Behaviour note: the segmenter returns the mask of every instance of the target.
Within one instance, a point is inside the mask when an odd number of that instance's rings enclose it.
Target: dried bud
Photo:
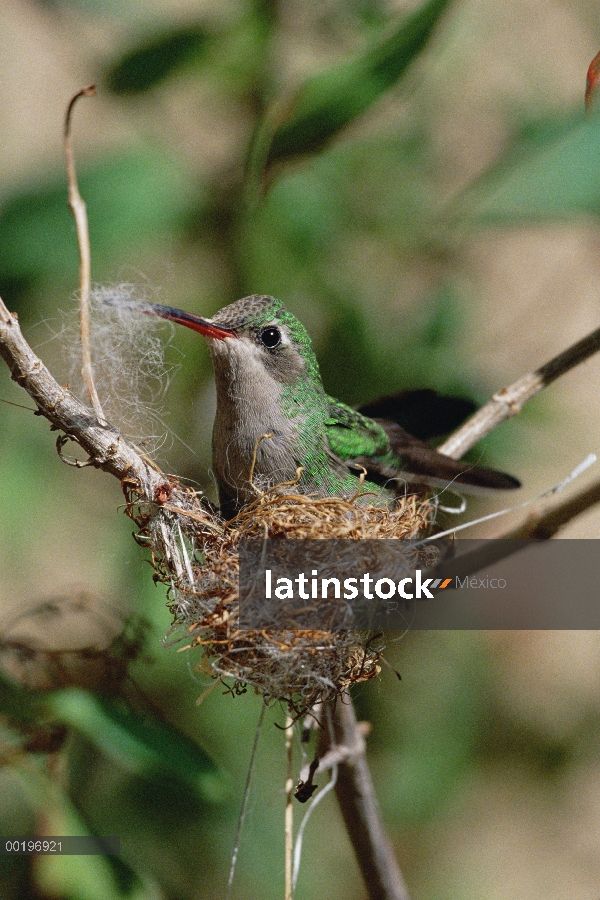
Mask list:
[[[594,104],[598,83],[600,79],[600,53],[598,53],[592,61],[588,69],[586,83],[585,102],[586,110],[590,112]]]

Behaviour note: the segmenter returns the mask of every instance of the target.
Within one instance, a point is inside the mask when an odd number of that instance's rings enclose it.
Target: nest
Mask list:
[[[156,503],[144,502],[135,487],[129,487],[127,512],[139,528],[136,539],[150,550],[156,579],[168,585],[168,598],[176,632],[183,630],[192,638],[182,649],[202,648],[203,656],[197,668],[226,684],[233,693],[244,693],[250,685],[268,701],[282,700],[297,717],[320,702],[333,699],[353,684],[373,678],[380,673],[381,637],[346,629],[274,628],[243,630],[238,625],[239,597],[239,544],[244,539],[258,538],[371,540],[376,539],[412,539],[427,530],[431,520],[431,505],[415,495],[400,499],[394,508],[364,505],[361,493],[352,499],[316,497],[295,493],[292,485],[280,485],[262,493],[232,520],[225,523],[199,496],[171,476],[155,493]]]

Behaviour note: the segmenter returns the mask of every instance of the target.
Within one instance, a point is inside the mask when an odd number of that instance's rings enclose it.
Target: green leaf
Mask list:
[[[104,81],[107,90],[116,95],[131,95],[144,93],[155,88],[203,52],[208,40],[207,32],[199,24],[179,28],[148,37],[124,55],[121,59],[110,67],[105,74]]]
[[[122,890],[115,873],[114,858],[95,855],[44,854],[38,858],[36,869],[36,884],[43,893],[51,896],[73,898],[73,900],[124,900],[135,895],[132,890]],[[93,832],[88,828],[73,805],[62,791],[56,791],[48,797],[40,812],[43,814],[47,829],[46,834],[91,836]],[[132,889],[139,885],[139,878],[132,882]]]
[[[431,0],[402,22],[400,26],[383,38],[380,37],[357,57],[309,78],[300,89],[286,116],[276,124],[265,156],[267,165],[301,154],[317,151],[352,121],[371,107],[383,93],[395,84],[424,47],[434,27],[449,4],[449,0]]]
[[[143,776],[153,769],[167,770],[181,779],[192,782],[206,801],[215,802],[223,796],[224,787],[222,777],[210,757],[190,739],[166,721],[142,712],[124,701],[106,697],[99,697],[77,689],[69,689],[57,692],[48,698],[47,703],[56,717],[79,732],[130,773]]]
[[[135,152],[106,158],[81,172],[80,191],[87,205],[90,228],[93,274],[103,267],[113,271],[132,248],[169,230],[182,223],[193,200],[188,179],[172,159],[161,153]],[[77,282],[78,262],[77,245],[73,220],[67,205],[66,176],[58,176],[43,184],[30,186],[10,198],[0,213],[0,281],[17,283],[47,279],[72,279],[74,286]]]
[[[458,206],[459,221],[468,224],[524,224],[553,220],[570,220],[581,214],[600,215],[600,114],[584,120],[582,114],[565,121],[552,121],[531,126],[521,133],[504,159],[463,195]]]

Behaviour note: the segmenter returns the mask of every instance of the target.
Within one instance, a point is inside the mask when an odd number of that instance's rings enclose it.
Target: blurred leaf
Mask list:
[[[42,890],[52,896],[63,896],[75,900],[119,900],[126,897],[132,897],[133,889],[139,885],[139,879],[132,880],[130,889],[122,890],[114,872],[111,858],[98,855],[45,854],[35,858],[36,883]],[[88,836],[92,834],[66,796],[62,791],[55,791],[47,800],[43,810],[44,825],[47,835],[76,835]]]
[[[27,543],[32,535],[31,511],[37,507],[40,497],[48,498],[49,481],[57,492],[52,499],[47,501],[47,516],[45,506],[36,513],[36,527],[42,530],[50,527],[56,516],[51,510],[61,493],[69,489],[59,467],[52,468],[52,458],[55,451],[48,439],[47,429],[32,429],[29,414],[3,405],[0,414],[0,431],[2,435],[2,451],[0,455],[0,478],[4,487],[0,500],[0,563],[5,579],[10,577],[6,569],[8,560],[21,560],[21,565],[25,566],[31,550]],[[14,397],[15,401],[27,404],[27,397]],[[3,384],[2,397],[6,396],[6,389]]]
[[[581,214],[600,215],[600,114],[584,120],[581,114],[569,120],[542,122],[529,127],[520,134],[503,160],[480,179],[461,198],[458,213],[461,221],[471,224],[481,223],[498,224],[533,223],[543,220],[565,220]]]
[[[396,132],[369,136],[362,140],[342,145],[323,155],[311,164],[311,168],[318,169],[321,183],[327,185],[327,200],[343,217],[344,232],[365,232],[373,235],[377,240],[391,242],[398,251],[422,258],[430,243],[435,225],[436,199],[432,191],[430,161],[431,136],[419,125],[414,125]]]
[[[396,83],[423,48],[438,20],[449,4],[449,0],[431,0],[402,22],[396,30],[367,47],[362,53],[353,59],[310,77],[300,89],[286,116],[276,124],[266,155],[266,165],[301,154],[316,151],[380,98],[382,94]]]
[[[473,386],[473,376],[469,373],[467,362],[457,368],[457,348],[460,344],[461,332],[464,327],[464,299],[451,283],[439,285],[435,291],[423,297],[415,314],[415,320],[400,333],[387,332],[380,334],[380,366],[389,379],[381,385],[383,390],[406,388],[428,387],[452,395],[470,397]],[[392,385],[388,382],[391,374],[394,380]]]
[[[111,92],[118,95],[139,94],[155,88],[181,68],[200,55],[206,47],[208,35],[205,29],[199,25],[178,28],[148,37],[124,54],[121,59],[108,69],[104,77],[105,86]]]
[[[134,247],[143,241],[163,234],[181,223],[192,201],[189,181],[175,162],[164,154],[146,152],[124,154],[105,159],[81,174],[80,189],[88,207],[93,270],[102,266],[113,268]],[[0,213],[0,279],[3,283],[70,278],[77,284],[78,258],[74,225],[67,204],[66,178],[58,177],[47,183],[26,188],[9,199]]]
[[[361,309],[349,302],[339,301],[332,310],[333,317],[327,335],[328,351],[320,356],[320,367],[324,383],[332,396],[342,396],[345,402],[356,404],[367,390],[378,383],[377,359],[369,333],[368,322]],[[353,372],[352,382],[348,382],[348,372]]]
[[[213,802],[222,795],[223,787],[221,775],[210,757],[190,739],[167,722],[142,712],[121,700],[97,696],[75,689],[58,691],[48,699],[49,706],[58,718],[84,735],[107,755],[115,760],[126,770],[138,775],[143,775],[154,768],[170,771],[178,777],[194,784],[206,801]]]
[[[348,0],[346,5],[348,10],[367,25],[380,25],[385,22],[388,14],[385,3],[380,0]]]
[[[460,295],[449,285],[444,285],[432,296],[429,302],[428,317],[421,330],[419,337],[420,348],[425,356],[438,351],[442,352],[456,345],[463,323]]]
[[[358,253],[376,244],[398,267],[398,279],[402,277],[404,259],[418,258],[420,266],[432,233],[433,201],[427,178],[429,139],[420,131],[409,134],[378,136],[338,146],[310,159],[305,165],[288,170],[273,186],[245,223],[237,251],[243,266],[243,289],[250,294],[259,284],[261,290],[287,299],[301,297],[304,308],[308,296],[321,306],[327,304],[328,285],[333,285],[336,296],[352,294],[355,303],[361,296],[361,279],[367,292],[372,288],[372,275],[357,263]],[[373,302],[373,297],[366,294],[361,301],[367,311]]]

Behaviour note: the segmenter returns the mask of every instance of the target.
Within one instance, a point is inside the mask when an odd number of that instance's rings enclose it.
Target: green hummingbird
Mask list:
[[[298,319],[285,309],[282,303],[270,296],[252,295],[224,307],[211,320],[159,304],[144,304],[142,311],[191,328],[204,336],[210,348],[216,381],[217,406],[212,439],[213,466],[218,486],[221,514],[230,519],[257,496],[256,487],[264,490],[279,483],[297,481],[296,489],[302,493],[324,496],[354,497],[359,489],[361,473],[365,479],[360,489],[367,495],[362,503],[385,504],[406,493],[410,484],[436,483],[446,486],[450,483],[508,490],[521,485],[509,475],[448,458],[405,431],[398,422],[370,417],[326,394],[309,335]]]

